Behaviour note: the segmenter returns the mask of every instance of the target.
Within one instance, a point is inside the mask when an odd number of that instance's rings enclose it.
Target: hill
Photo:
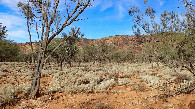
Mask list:
[[[153,38],[152,36],[143,36],[139,38],[138,38],[135,36],[120,35],[116,35],[116,36],[107,37],[99,39],[90,39],[84,38],[80,39],[78,45],[79,43],[79,46],[83,47],[88,45],[102,43],[113,46],[115,48],[118,50],[123,50],[134,49],[139,51],[143,48],[144,44],[144,43],[149,42],[150,42],[154,39]],[[31,45],[27,42],[28,43],[17,43],[17,45],[21,52],[25,53],[29,53],[31,51],[30,46]],[[38,46],[37,43],[33,43],[33,47],[35,50]]]
[[[19,48],[20,52],[25,53],[26,54],[31,52],[31,50],[30,43],[26,43],[28,42],[24,43],[16,43],[16,46]],[[32,43],[33,45],[33,49],[37,49],[38,47],[37,43]]]

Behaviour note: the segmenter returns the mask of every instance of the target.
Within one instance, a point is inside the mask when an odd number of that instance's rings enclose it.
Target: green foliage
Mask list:
[[[2,23],[0,23],[0,39],[1,39],[5,38],[5,34],[7,30],[4,29],[7,27],[3,26],[2,27]]]
[[[19,2],[17,5],[19,9],[20,7],[20,10],[24,15],[26,18],[31,20],[32,22],[34,17],[35,17],[35,13],[34,15],[33,10],[31,6],[28,5],[30,4],[24,4],[26,3]]]
[[[2,25],[0,25],[0,62],[5,61],[15,61],[17,57],[18,53],[19,55],[19,51],[18,49],[12,41],[8,40],[5,39],[6,32],[5,28],[7,27],[2,27]]]
[[[76,35],[76,30],[77,29],[73,28],[72,28],[70,33],[69,31],[69,35],[68,35],[64,33],[62,35],[63,39],[61,40],[56,40],[49,45],[48,50],[50,54],[51,52],[51,51],[57,47],[63,40],[65,40],[61,46],[53,53],[51,54],[53,58],[54,58],[58,61],[57,62],[61,64],[60,66],[62,67],[62,63],[65,61],[66,62],[71,66],[71,62],[75,60],[76,60],[76,55],[79,51],[79,49],[77,45],[78,39],[78,38],[81,33],[79,31]]]
[[[98,58],[96,57],[97,49],[96,45],[89,45],[85,47],[84,46],[82,55],[83,57],[83,61],[87,62],[94,61]]]
[[[14,61],[25,62],[29,61],[30,63],[32,54],[26,54],[20,53],[19,49],[18,48],[14,42],[9,40],[5,39],[6,33],[7,32],[6,27],[2,27],[1,23],[0,26],[0,62],[10,61]],[[35,53],[33,53],[34,57],[37,58],[37,54]]]
[[[157,23],[155,19],[155,17],[156,11],[148,5],[148,1],[143,3],[145,3],[145,12],[143,12],[138,8],[134,6],[131,6],[131,9],[129,11],[129,15],[133,17],[134,26],[133,24],[132,29],[134,32],[134,34],[138,36],[142,34],[151,34],[149,35],[156,34],[166,32],[171,32],[182,33],[188,29],[184,27],[188,25],[187,24],[186,20],[180,19],[178,14],[177,14],[173,11],[168,12],[170,11],[165,10],[163,14],[161,14],[160,21],[160,23]],[[186,17],[185,15],[184,17]]]
[[[82,54],[81,54],[83,57],[83,61],[86,62],[90,62],[94,61],[101,62],[124,62],[128,61],[129,62],[133,62],[135,59],[135,54],[133,50],[118,50],[116,49],[112,46],[102,42],[99,43],[90,45],[84,47],[83,50]]]
[[[99,42],[101,43],[89,45],[83,48],[83,54],[82,54],[84,58],[84,60],[82,61],[89,62],[93,61],[102,62],[106,62],[110,61],[112,57],[111,56],[114,51],[114,48],[102,42]]]
[[[179,63],[180,64],[184,67],[187,68],[195,77],[195,62],[194,64],[195,60],[195,36],[191,36],[193,37],[186,37],[182,42],[178,44],[177,48],[177,52],[179,56],[178,60],[177,60]]]
[[[183,19],[179,19],[179,15],[172,11],[168,12],[166,9],[163,14],[161,14],[160,20],[160,24],[156,23],[155,20],[155,11],[147,5],[148,0],[143,2],[146,4],[145,14],[142,13],[140,9],[134,6],[132,6],[129,12],[130,16],[134,17],[133,21],[134,23],[133,30],[135,34],[136,35],[140,35],[142,31],[143,32],[152,35],[151,37],[155,37],[153,41],[145,44],[145,48],[143,50],[141,55],[143,56],[142,60],[152,62],[159,62],[159,61],[169,65],[174,66],[174,67],[179,65],[186,68],[194,75],[195,75],[195,65],[194,61],[195,57],[195,34],[194,30],[195,20],[195,8],[192,2],[188,2],[187,0],[182,0],[182,2],[185,6],[185,12],[181,15],[185,18]],[[150,20],[144,20],[145,17],[150,17]]]
[[[37,53],[30,53],[26,54],[22,53],[19,53],[17,56],[17,60],[15,61],[22,62],[31,62],[32,60],[32,54],[36,60],[38,58]]]
[[[15,61],[17,56],[18,56],[19,52],[18,48],[16,47],[14,43],[8,40],[3,40],[5,39],[1,40],[0,41],[0,59],[1,63],[3,61]]]

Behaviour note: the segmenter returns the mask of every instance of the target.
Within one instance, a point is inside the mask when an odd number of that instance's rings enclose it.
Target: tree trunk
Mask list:
[[[42,68],[41,60],[38,60],[38,65],[34,73],[33,78],[31,89],[30,99],[31,98],[33,99],[39,96],[39,90],[40,84],[41,70],[42,69],[41,66]]]
[[[41,50],[42,46],[41,43],[39,47],[38,62],[33,76],[33,80],[31,86],[32,84],[31,88],[31,92],[29,97],[33,99],[39,96],[40,94],[39,87],[40,89],[40,83],[41,73],[43,68],[44,62],[45,50]]]
[[[27,24],[29,36],[30,44],[29,42],[31,49],[31,60],[33,64],[34,66],[35,64],[34,57],[33,53],[34,53],[32,42],[32,38],[30,30],[30,24],[28,16],[27,18]]]

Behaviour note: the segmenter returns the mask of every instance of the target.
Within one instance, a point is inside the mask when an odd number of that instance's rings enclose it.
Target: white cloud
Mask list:
[[[102,0],[96,0],[91,3],[95,6],[93,6],[94,8],[98,6],[102,3]]]
[[[104,4],[105,6],[106,7],[99,5],[100,8],[101,6],[100,11],[104,10],[103,11],[111,7],[113,7],[114,10],[113,11],[117,12],[109,16],[106,16],[102,18],[99,19],[102,20],[123,20],[126,15],[128,15],[128,11],[130,6],[132,5],[137,6],[139,6],[139,1],[137,0],[123,0],[117,1],[113,0],[109,0],[105,3],[106,2],[103,2],[99,4]]]
[[[119,4],[117,8],[118,8],[118,18],[121,19],[125,16],[126,13],[127,15],[127,10],[125,9],[123,5]]]
[[[6,13],[0,13],[0,22],[3,23],[4,26],[5,24],[8,29],[15,29],[15,27],[21,28],[22,26],[23,28],[26,23],[25,21],[27,21],[25,19],[14,15],[10,15]]]
[[[108,1],[104,1],[101,5],[100,11],[103,11],[113,6],[113,4],[114,4],[112,0],[106,0]]]
[[[164,0],[159,0],[160,6],[161,6],[166,2]]]
[[[0,3],[3,4],[8,7],[12,9],[13,10],[17,10],[18,8],[17,7],[17,3],[20,2],[24,2],[28,0],[1,0]]]
[[[18,38],[23,39],[28,39],[28,32],[24,30],[11,30],[13,31],[9,31],[7,32],[8,36],[7,38],[10,39]]]
[[[13,15],[10,15],[6,13],[0,13],[0,22],[5,26],[6,26],[7,31],[8,29],[7,35],[6,39],[7,37],[7,39],[16,40],[21,42],[25,40],[25,41],[29,41],[27,40],[29,39],[26,25],[26,19]]]

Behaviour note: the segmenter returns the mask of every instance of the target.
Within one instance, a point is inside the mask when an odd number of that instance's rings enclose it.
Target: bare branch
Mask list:
[[[45,20],[46,24],[46,28],[45,41],[47,42],[49,35],[50,27],[48,21],[48,16],[47,12],[49,7],[49,0],[48,0],[46,9],[45,16],[46,17]]]
[[[59,2],[59,0],[57,0],[53,13],[53,16],[52,16],[48,26],[50,27],[54,20],[56,13]]]
[[[84,6],[74,17],[73,19],[72,16],[73,18],[73,16],[77,11],[79,7],[79,1],[77,5],[78,6],[76,6],[74,11],[72,13],[70,17],[68,17],[60,29],[52,35],[49,39],[47,44],[49,44],[53,38],[61,32],[65,27],[70,25],[74,20],[75,22],[75,20],[86,8],[89,4],[91,0],[88,0],[88,1]],[[72,18],[71,20],[69,23],[67,23],[70,19],[71,18]]]
[[[38,27],[37,22],[36,23],[36,30],[38,38],[39,39]]]

